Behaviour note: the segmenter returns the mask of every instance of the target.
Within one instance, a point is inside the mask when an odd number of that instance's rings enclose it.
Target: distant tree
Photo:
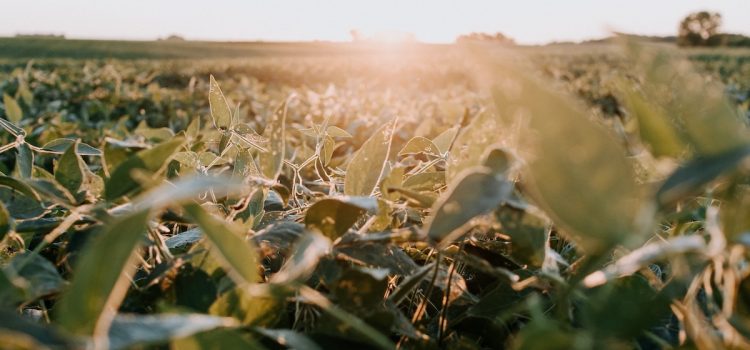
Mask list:
[[[353,29],[349,31],[351,38],[351,40],[354,42],[358,42],[363,41],[366,39],[362,33],[359,30]]]
[[[718,13],[705,11],[701,11],[690,14],[681,21],[679,28],[677,42],[679,46],[716,46],[721,45],[722,38],[719,34],[719,29],[722,23],[722,16]]]
[[[474,33],[460,35],[456,40],[457,43],[468,42],[490,42],[503,44],[510,45],[514,45],[515,43],[514,39],[510,38],[499,32],[494,34],[484,33]]]
[[[162,39],[158,39],[161,41],[180,42],[185,41],[185,38],[179,35],[173,34],[171,35],[170,35],[166,38]]]

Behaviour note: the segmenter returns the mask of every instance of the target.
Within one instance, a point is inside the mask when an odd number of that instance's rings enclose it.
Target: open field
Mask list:
[[[302,348],[453,348],[583,349],[742,348],[750,345],[749,191],[750,50],[677,50],[669,46],[624,44],[506,48],[491,46],[422,45],[406,46],[300,43],[133,42],[1,38],[0,43],[0,90],[4,95],[0,112],[0,343],[19,348]]]

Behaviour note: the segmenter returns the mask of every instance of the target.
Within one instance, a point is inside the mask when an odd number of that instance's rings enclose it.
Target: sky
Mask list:
[[[71,38],[149,40],[176,34],[194,40],[271,41],[350,40],[350,30],[355,29],[367,36],[385,32],[412,32],[418,40],[426,42],[453,42],[458,35],[473,32],[501,32],[525,44],[538,44],[554,41],[576,41],[606,36],[611,31],[650,35],[675,35],[679,21],[690,12],[701,10],[717,11],[724,16],[723,31],[750,35],[750,0],[502,0],[318,0],[62,0],[0,0],[0,36],[12,36],[16,34],[63,34]]]

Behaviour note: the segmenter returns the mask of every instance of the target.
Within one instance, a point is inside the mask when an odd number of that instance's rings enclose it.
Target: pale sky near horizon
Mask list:
[[[721,13],[724,20],[723,31],[750,35],[750,0],[544,0],[496,1],[486,0],[372,0],[322,0],[317,2],[300,0],[130,0],[26,0],[2,2],[0,15],[0,36],[12,36],[16,34],[63,34],[70,38],[148,40],[175,34],[195,40],[234,40],[301,41],[316,40],[349,41],[352,28],[368,35],[384,32],[412,32],[418,40],[428,42],[452,42],[458,35],[471,32],[502,32],[522,43],[533,44],[566,40],[581,40],[606,36],[612,30],[643,35],[675,35],[680,19],[691,12],[704,9]]]

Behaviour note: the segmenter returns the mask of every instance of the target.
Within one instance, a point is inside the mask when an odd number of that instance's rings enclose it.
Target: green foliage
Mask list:
[[[149,149],[141,151],[131,156],[118,165],[114,170],[112,174],[105,184],[105,197],[109,200],[113,200],[123,195],[129,194],[138,191],[142,185],[133,177],[137,171],[144,171],[153,173],[164,167],[167,162],[183,144],[184,140],[178,137],[164,142]]]
[[[133,252],[146,230],[149,211],[137,211],[108,224],[84,249],[75,269],[75,277],[56,307],[56,320],[64,328],[73,334],[93,336],[100,332],[106,331],[128,287],[128,275],[132,273],[136,266],[133,260]]]
[[[318,201],[308,208],[305,217],[305,225],[311,228],[316,229],[331,239],[335,239],[341,236],[358,221],[362,214],[368,211],[377,211],[377,202],[373,199],[365,197],[359,198],[345,198],[339,199],[329,198]]]
[[[316,57],[233,61],[9,61],[0,66],[0,89],[4,93],[0,161],[0,344],[21,348],[311,348],[512,348],[527,349],[670,348],[746,348],[750,342],[750,308],[747,300],[750,187],[747,162],[748,60],[742,55],[691,56],[698,70],[677,55],[631,44],[622,56],[599,46],[595,54],[534,47],[512,53],[486,48],[449,52],[421,46],[397,62],[385,66],[347,55],[359,49],[283,44],[267,52],[305,52]]]
[[[5,108],[5,116],[11,123],[15,124],[19,124],[23,117],[23,113],[17,101],[12,97],[7,94],[3,94],[3,101]]]
[[[348,165],[344,183],[344,194],[351,196],[369,196],[373,194],[382,177],[390,153],[392,140],[397,124],[397,119],[393,119],[376,130],[353,156]]]

